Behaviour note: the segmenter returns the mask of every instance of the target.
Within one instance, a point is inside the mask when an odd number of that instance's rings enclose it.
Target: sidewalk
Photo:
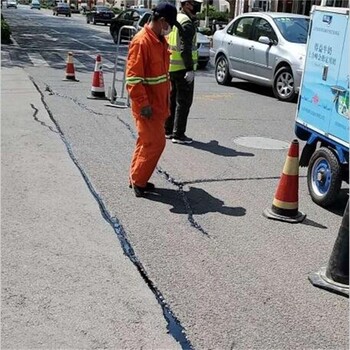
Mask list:
[[[133,265],[123,253],[118,240],[111,226],[103,219],[98,206],[78,170],[70,158],[64,145],[40,99],[40,95],[24,71],[19,68],[2,69],[2,156],[1,193],[2,205],[1,267],[2,273],[2,320],[1,349],[98,349],[102,348],[117,349],[180,349],[179,345],[167,332],[167,325],[156,299]]]

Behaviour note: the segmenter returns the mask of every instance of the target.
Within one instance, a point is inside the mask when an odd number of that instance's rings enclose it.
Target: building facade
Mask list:
[[[235,16],[245,12],[260,11],[266,11],[295,13],[309,15],[311,9],[313,5],[320,5],[340,7],[349,7],[349,0],[236,0],[235,5]],[[160,2],[165,1],[173,3],[179,10],[180,6],[180,0],[95,0],[95,2],[104,2],[109,3],[117,7],[122,8],[134,6],[140,6],[148,8],[151,8]],[[224,0],[213,0],[213,6],[219,11],[225,12],[229,11],[230,5],[228,1]],[[209,0],[203,0],[203,6],[204,8]]]

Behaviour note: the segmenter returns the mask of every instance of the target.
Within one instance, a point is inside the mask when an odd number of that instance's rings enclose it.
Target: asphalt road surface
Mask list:
[[[294,120],[297,104],[276,101],[270,89],[235,80],[227,87],[217,85],[212,67],[196,72],[195,96],[188,123],[187,135],[194,139],[193,145],[173,145],[169,140],[152,180],[159,189],[147,198],[136,198],[128,187],[128,170],[135,141],[135,129],[129,109],[118,109],[107,106],[108,101],[88,100],[96,54],[102,54],[106,92],[111,88],[116,48],[109,34],[109,27],[88,25],[81,14],[73,14],[71,18],[55,17],[47,10],[30,10],[28,6],[21,6],[16,10],[3,8],[3,12],[12,29],[14,41],[13,45],[2,45],[2,67],[22,66],[33,81],[33,88],[40,92],[50,114],[60,128],[69,147],[89,186],[85,190],[92,191],[106,209],[106,216],[130,259],[130,264],[141,266],[145,278],[161,295],[165,303],[183,330],[188,342],[179,340],[182,348],[208,349],[348,349],[348,299],[313,287],[308,280],[308,274],[327,265],[340,225],[348,194],[345,185],[336,206],[326,210],[314,204],[308,194],[305,169],[300,169],[299,188],[299,208],[308,218],[302,223],[295,225],[266,219],[261,213],[271,206],[290,142],[294,139]],[[77,82],[63,82],[66,56],[69,51],[73,51]],[[121,45],[121,57],[126,55],[127,45]],[[117,81],[118,93],[122,85]]]

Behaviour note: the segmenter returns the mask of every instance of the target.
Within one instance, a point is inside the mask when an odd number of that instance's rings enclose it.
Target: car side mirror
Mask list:
[[[258,40],[258,42],[271,46],[274,44],[274,41],[269,38],[266,36],[260,36]]]

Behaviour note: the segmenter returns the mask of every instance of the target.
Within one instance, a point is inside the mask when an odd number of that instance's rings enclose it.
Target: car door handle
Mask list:
[[[228,45],[231,45],[232,43],[232,41],[230,41],[229,40]]]
[[[249,50],[254,50],[254,46],[253,45],[249,47]]]

